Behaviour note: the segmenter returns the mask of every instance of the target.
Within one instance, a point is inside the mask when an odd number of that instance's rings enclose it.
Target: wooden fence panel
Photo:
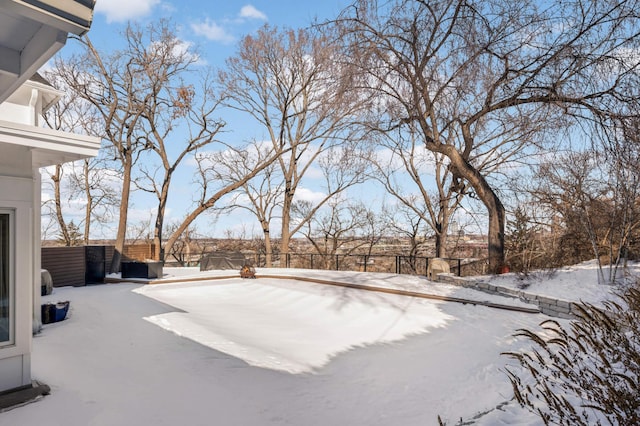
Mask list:
[[[76,247],[43,247],[41,251],[41,262],[42,268],[48,270],[52,278],[54,287],[69,286],[85,286],[85,246],[78,246]]]
[[[126,260],[133,261],[141,261],[150,260],[154,258],[155,250],[154,244],[147,244],[143,244],[125,245],[124,250],[123,256]]]
[[[156,251],[154,244],[131,244],[124,246],[124,260],[129,260],[127,261],[136,260],[142,262],[153,259]]]

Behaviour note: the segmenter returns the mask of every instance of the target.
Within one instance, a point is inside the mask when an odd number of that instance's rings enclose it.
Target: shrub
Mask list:
[[[519,362],[521,368],[508,367],[507,372],[517,400],[522,406],[536,413],[545,424],[574,425],[623,425],[640,424],[640,287],[637,283],[623,293],[620,302],[609,301],[601,308],[588,304],[577,306],[578,319],[565,326],[554,320],[545,321],[541,325],[542,330],[537,332],[521,329],[515,334],[532,341],[531,351],[504,353]]]

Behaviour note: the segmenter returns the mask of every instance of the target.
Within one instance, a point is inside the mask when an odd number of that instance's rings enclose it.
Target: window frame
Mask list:
[[[7,321],[8,335],[8,339],[0,341],[0,349],[15,345],[16,303],[16,265],[15,260],[16,242],[15,238],[16,230],[16,222],[15,224],[16,213],[15,209],[0,207],[0,215],[4,216],[8,216],[8,230],[9,235],[7,247],[8,248],[7,265],[9,270],[8,279],[8,316]]]

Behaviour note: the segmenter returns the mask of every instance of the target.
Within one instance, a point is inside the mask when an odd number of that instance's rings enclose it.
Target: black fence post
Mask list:
[[[458,277],[461,277],[461,259],[457,259],[458,267]]]
[[[429,263],[429,259],[428,257],[424,258],[426,259],[425,266],[425,276],[428,276],[428,269]]]
[[[336,254],[335,257],[335,270],[338,271],[339,269],[339,255]]]

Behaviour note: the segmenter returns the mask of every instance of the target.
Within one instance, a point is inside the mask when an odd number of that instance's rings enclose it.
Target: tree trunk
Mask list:
[[[281,248],[280,249],[281,267],[286,266],[281,263],[289,253],[289,246],[291,237],[290,232],[290,226],[293,192],[291,186],[291,182],[287,180],[284,195],[282,214]]]
[[[91,187],[89,181],[89,161],[85,159],[83,163],[83,168],[84,190],[85,195],[87,202],[85,208],[84,240],[84,244],[87,245],[89,244],[90,232],[91,218],[91,214],[93,207],[93,196],[91,191]]]
[[[483,202],[487,208],[489,215],[488,244],[488,249],[489,271],[492,273],[499,273],[505,262],[504,251],[504,237],[505,215],[505,209],[501,202],[492,190],[487,200]]]
[[[125,159],[123,163],[123,178],[121,200],[119,212],[119,219],[114,252],[111,264],[111,273],[115,273],[120,272],[120,268],[124,249],[127,227],[127,219],[131,180],[132,160],[129,149],[125,154]]]
[[[162,249],[162,235],[154,232],[153,243],[152,241],[153,247],[153,260],[158,261],[165,260],[164,257],[164,252]]]
[[[162,236],[164,217],[168,195],[171,178],[167,177],[163,182],[161,190],[155,224],[153,243],[155,247],[154,256],[154,260],[165,260],[164,251],[162,245]]]
[[[64,217],[62,212],[61,199],[61,192],[62,166],[58,164],[56,167],[55,174],[51,176],[54,183],[54,188],[55,206],[56,216],[60,230],[63,241],[65,246],[71,246],[71,241],[68,228],[65,222]]]
[[[438,230],[436,231],[435,238],[435,253],[436,257],[440,258],[444,258],[447,256],[447,252],[446,248],[447,244],[447,237],[446,230],[443,231],[443,227],[438,225]]]
[[[504,264],[504,239],[505,217],[505,209],[501,201],[498,196],[479,171],[463,158],[461,154],[451,145],[438,146],[439,150],[449,158],[455,175],[467,181],[473,188],[476,194],[488,211],[489,222],[488,231],[488,251],[489,273],[499,273]]]
[[[272,267],[272,257],[273,251],[272,244],[270,236],[269,223],[267,222],[263,222],[262,225],[265,242],[265,265],[268,269]]]

